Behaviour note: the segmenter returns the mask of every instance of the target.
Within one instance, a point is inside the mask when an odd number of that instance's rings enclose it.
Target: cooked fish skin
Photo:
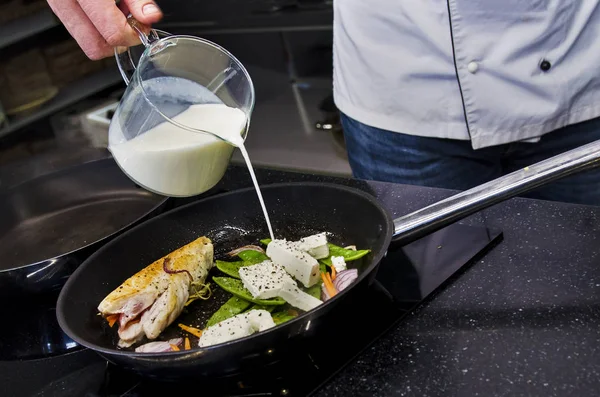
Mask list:
[[[141,320],[143,330],[148,339],[156,339],[167,326],[171,324],[180,313],[189,297],[189,289],[188,284],[184,278],[179,278],[171,283],[167,289],[155,302],[149,309],[143,313]]]
[[[166,259],[170,262],[169,267],[172,271],[187,270],[195,278],[200,278],[203,274],[207,274],[213,264],[213,244],[207,237],[201,237],[155,261],[129,278],[105,297],[98,307],[99,313],[106,314],[126,313],[133,310],[141,312],[152,304],[167,288],[173,276],[178,277],[187,273],[170,274],[164,271],[163,265]],[[198,262],[189,260],[179,261],[178,257],[190,255],[198,258]]]
[[[150,339],[154,339],[179,316],[188,298],[192,282],[204,282],[213,264],[214,247],[210,239],[203,236],[157,260],[127,279],[104,298],[97,308],[104,317],[113,314],[120,314],[119,323],[119,346],[124,347],[129,346],[138,341],[145,335]],[[139,324],[134,323],[128,326],[135,319],[140,319]],[[165,271],[165,265],[169,271]]]

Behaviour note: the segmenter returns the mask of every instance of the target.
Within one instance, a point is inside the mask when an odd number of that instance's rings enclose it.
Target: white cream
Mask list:
[[[111,123],[109,135],[111,139],[109,148],[115,159],[124,172],[139,184],[150,190],[170,196],[191,196],[203,193],[215,185],[222,177],[228,165],[234,146],[210,134],[189,131],[166,121],[128,141],[124,137],[118,122]],[[213,133],[239,145],[243,143],[242,133],[246,125],[246,115],[241,110],[221,104],[205,104],[201,105],[193,105],[173,118],[175,122]]]

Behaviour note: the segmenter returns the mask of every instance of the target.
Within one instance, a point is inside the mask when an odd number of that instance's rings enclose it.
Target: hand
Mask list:
[[[137,34],[127,23],[126,17],[130,12],[134,18],[141,23],[148,26],[159,21],[163,15],[157,5],[151,0],[122,0],[118,6],[114,0],[47,0],[50,7],[85,53],[87,57],[93,60],[97,60],[114,55],[114,47],[128,47],[141,44]]]

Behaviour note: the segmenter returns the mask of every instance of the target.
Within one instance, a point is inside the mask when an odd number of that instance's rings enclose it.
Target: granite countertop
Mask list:
[[[382,337],[337,374],[317,392],[317,396],[511,396],[518,395],[541,396],[580,396],[597,395],[600,388],[600,276],[600,207],[582,206],[515,198],[467,218],[463,223],[484,221],[487,226],[502,229],[504,240],[448,286]],[[299,173],[258,169],[256,173],[260,184],[297,181],[326,181],[355,186],[373,192],[396,218],[453,194],[445,190],[343,179]],[[252,186],[246,168],[232,165],[217,188],[233,189]]]

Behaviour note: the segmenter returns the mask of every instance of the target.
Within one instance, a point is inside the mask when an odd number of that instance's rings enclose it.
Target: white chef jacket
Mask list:
[[[334,72],[333,77],[334,99],[338,109],[353,118],[368,125],[397,132],[420,136],[470,140],[474,149],[523,140],[537,140],[543,134],[561,127],[600,116],[600,0],[334,0]]]

